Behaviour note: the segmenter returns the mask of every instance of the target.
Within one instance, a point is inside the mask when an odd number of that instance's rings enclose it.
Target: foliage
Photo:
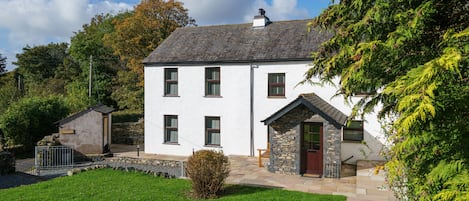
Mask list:
[[[23,48],[23,52],[16,55],[18,61],[14,63],[18,66],[18,72],[24,76],[24,87],[26,96],[38,96],[45,97],[52,94],[57,95],[61,95],[65,94],[64,87],[67,83],[76,78],[79,71],[76,64],[71,59],[68,52],[68,43],[49,43],[51,44],[32,47],[27,46]]]
[[[22,95],[21,86],[19,88],[18,83],[21,76],[22,75],[18,74],[15,70],[10,72],[6,73],[0,75],[0,114],[2,114],[8,107],[10,105],[14,102],[20,99]]]
[[[229,175],[230,170],[228,157],[221,152],[217,152],[212,150],[201,150],[196,152],[191,156],[189,158],[187,162],[186,173],[191,178],[192,186],[194,197],[202,199],[212,198],[216,198],[220,192],[223,186],[225,180]]]
[[[306,73],[306,81],[317,75],[324,83],[340,76],[340,93],[348,100],[356,93],[364,91],[372,92],[355,104],[352,116],[361,115],[372,111],[378,104],[381,108],[379,114],[380,118],[397,118],[387,132],[394,145],[389,153],[387,166],[389,173],[388,181],[400,198],[414,200],[449,199],[467,199],[469,188],[469,180],[465,180],[469,166],[469,146],[469,128],[466,124],[469,120],[469,58],[469,8],[466,0],[387,1],[383,0],[347,0],[331,6],[311,22],[311,26],[329,29],[334,35],[322,45],[318,52],[313,53],[313,67]]]
[[[98,170],[88,171],[69,177],[61,177],[35,184],[0,190],[0,196],[4,200],[111,200],[143,200],[194,200],[186,197],[186,192],[190,190],[190,181],[181,179],[167,179],[134,172],[125,172],[108,169],[100,169]],[[230,190],[227,195],[218,199],[219,201],[254,200],[271,200],[326,201],[345,201],[345,196],[335,195],[322,195],[276,189],[234,185],[228,187]]]
[[[54,77],[56,68],[61,65],[63,61],[66,56],[67,44],[65,43],[51,43],[47,45],[42,45],[33,47],[27,46],[23,48],[23,53],[16,55],[17,59],[17,62],[14,62],[25,76],[31,78],[35,80],[42,80],[47,78]]]
[[[23,145],[27,148],[32,148],[38,140],[42,139],[45,135],[49,135],[56,130],[54,123],[64,117],[68,114],[68,110],[64,105],[63,98],[51,96],[46,98],[35,97],[29,98],[24,98],[12,104],[0,117],[0,128],[4,133],[5,141],[10,145]]]
[[[107,33],[104,38],[105,43],[113,49],[115,54],[125,63],[128,69],[120,72],[115,80],[118,86],[112,96],[118,101],[119,108],[124,109],[135,109],[143,111],[143,67],[142,60],[147,56],[165,39],[177,28],[185,26],[189,24],[194,24],[194,21],[188,17],[187,10],[183,7],[182,3],[172,0],[167,1],[161,0],[150,0],[143,1],[135,7],[135,10],[126,17],[120,18],[116,18],[112,21],[115,27],[115,32]]]
[[[13,154],[9,152],[5,151],[2,150],[0,146],[0,175],[11,174],[15,173],[15,158]]]
[[[143,114],[139,111],[127,110],[123,110],[119,111],[116,111],[112,113],[112,122],[114,123],[133,122],[138,122],[140,118],[143,118]]]
[[[1,52],[0,55],[0,74],[5,72],[7,71],[6,68],[6,62],[7,58],[2,56]]]
[[[89,99],[88,94],[88,84],[83,82],[82,80],[74,80],[74,81],[70,83],[65,86],[65,90],[68,92],[64,98],[65,102],[65,105],[69,108],[71,113],[79,112],[80,111],[86,109],[89,105],[94,105],[98,102]]]
[[[89,102],[100,102],[109,105],[115,105],[115,102],[111,99],[113,79],[116,75],[118,70],[122,70],[124,67],[119,58],[113,55],[113,50],[110,46],[105,46],[103,38],[105,34],[108,34],[114,32],[114,26],[111,22],[115,19],[127,15],[125,12],[116,16],[108,15],[97,15],[91,19],[91,23],[83,25],[82,30],[79,31],[71,38],[70,53],[74,60],[80,66],[81,72],[79,76],[80,79],[74,81],[73,86],[73,93],[71,94],[80,96],[88,92],[89,75],[90,73],[89,69],[92,65],[92,100]],[[74,97],[75,99],[79,99],[81,97]],[[76,87],[78,86],[87,86],[85,87]],[[79,92],[76,90],[83,90]]]
[[[116,85],[114,86],[114,90],[111,96],[119,105],[119,109],[132,110],[139,111],[139,113],[143,113],[144,91],[143,87],[135,84],[138,83],[138,74],[127,69],[118,72],[116,77],[114,81],[115,81]]]

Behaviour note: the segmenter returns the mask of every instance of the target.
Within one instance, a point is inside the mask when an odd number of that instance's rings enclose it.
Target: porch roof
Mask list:
[[[300,94],[298,98],[291,102],[281,109],[261,122],[264,122],[265,125],[269,125],[276,120],[280,118],[292,110],[300,105],[304,105],[313,112],[316,113],[331,123],[337,128],[344,126],[348,118],[348,116],[343,113],[333,106],[312,92],[307,94]]]

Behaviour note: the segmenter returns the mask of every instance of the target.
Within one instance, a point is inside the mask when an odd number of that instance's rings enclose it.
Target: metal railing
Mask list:
[[[39,174],[40,170],[58,169],[63,168],[73,168],[74,162],[74,151],[72,148],[64,146],[35,146],[35,167],[38,174]]]
[[[324,177],[329,178],[340,178],[340,168],[341,168],[339,163],[326,163],[326,168]]]

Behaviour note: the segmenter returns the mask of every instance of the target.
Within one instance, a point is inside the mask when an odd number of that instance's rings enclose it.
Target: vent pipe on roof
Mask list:
[[[253,20],[253,28],[262,28],[266,26],[271,23],[272,23],[268,17],[266,16],[265,15],[266,12],[265,11],[263,8],[259,8],[259,15],[255,16]]]

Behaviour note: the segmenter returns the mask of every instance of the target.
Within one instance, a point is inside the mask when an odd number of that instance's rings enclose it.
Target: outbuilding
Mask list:
[[[112,116],[113,108],[102,104],[100,104],[88,108],[88,109],[81,111],[65,118],[57,122],[59,129],[59,133],[60,135],[59,140],[62,145],[67,146],[84,155],[97,154],[104,154],[110,152]]]

